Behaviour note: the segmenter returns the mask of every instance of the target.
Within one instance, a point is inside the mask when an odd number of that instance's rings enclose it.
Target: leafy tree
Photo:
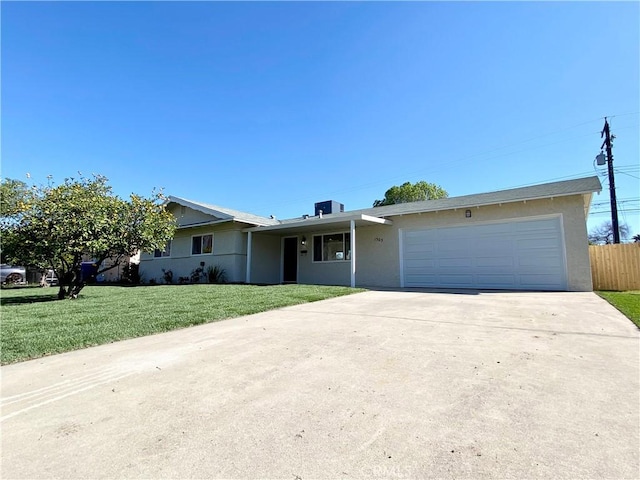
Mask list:
[[[8,178],[0,183],[0,216],[4,219],[13,219],[17,217],[24,206],[24,202],[28,201],[32,196],[32,191],[25,182]]]
[[[175,228],[175,219],[165,208],[164,197],[158,192],[147,198],[132,194],[129,200],[124,200],[114,195],[105,176],[96,176],[92,178],[66,179],[64,183],[57,186],[35,186],[29,189],[17,181],[7,179],[2,184],[2,213],[0,224],[3,242],[3,252],[12,262],[47,269],[53,269],[60,282],[58,298],[76,298],[86,282],[81,273],[82,260],[90,257],[99,267],[96,275],[115,267],[118,261],[125,256],[131,256],[140,251],[151,251],[164,248],[165,244],[173,235]],[[25,194],[28,190],[29,194],[14,202],[12,194],[17,192]],[[101,266],[106,258],[117,260],[113,266]]]
[[[15,224],[19,216],[20,212],[24,207],[25,201],[32,197],[32,192],[26,183],[18,180],[6,179],[0,182],[0,218],[3,225],[8,225]],[[4,263],[9,260],[5,253],[5,247],[0,252],[1,262]],[[7,245],[8,239],[5,233],[5,229],[2,230],[3,236],[2,241],[3,245]]]
[[[633,236],[634,243],[640,243],[640,234],[637,234]]]
[[[374,200],[373,207],[376,207],[401,203],[438,199],[448,197],[447,191],[435,184],[424,181],[420,181],[415,183],[406,182],[399,186],[394,186],[386,190],[384,200]]]
[[[594,245],[601,244],[612,244],[614,237],[613,227],[611,221],[606,221],[594,228],[589,232],[588,237],[589,243]],[[625,224],[619,224],[619,229],[620,239],[626,239],[629,235],[629,227]]]

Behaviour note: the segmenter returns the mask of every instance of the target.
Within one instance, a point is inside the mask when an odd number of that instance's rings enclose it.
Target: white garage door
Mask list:
[[[402,231],[402,279],[405,287],[429,287],[538,290],[566,290],[566,273],[563,236],[559,217],[530,220],[522,220],[499,223]]]

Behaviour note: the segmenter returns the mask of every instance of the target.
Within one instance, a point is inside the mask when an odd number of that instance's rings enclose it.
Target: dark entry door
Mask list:
[[[288,237],[284,239],[283,268],[283,282],[288,282],[297,283],[297,258],[298,241],[297,237]]]

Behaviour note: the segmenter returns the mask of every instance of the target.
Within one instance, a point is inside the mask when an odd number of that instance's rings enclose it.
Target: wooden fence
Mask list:
[[[592,245],[589,248],[593,286],[594,290],[612,290],[617,291],[636,290],[640,290],[640,243],[632,243],[628,244]]]

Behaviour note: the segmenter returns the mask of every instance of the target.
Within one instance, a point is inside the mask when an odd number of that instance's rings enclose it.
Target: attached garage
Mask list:
[[[401,279],[404,287],[429,287],[530,290],[567,290],[567,272],[564,237],[562,227],[562,217],[558,215],[552,217],[520,219],[501,222],[433,228],[400,230]]]

